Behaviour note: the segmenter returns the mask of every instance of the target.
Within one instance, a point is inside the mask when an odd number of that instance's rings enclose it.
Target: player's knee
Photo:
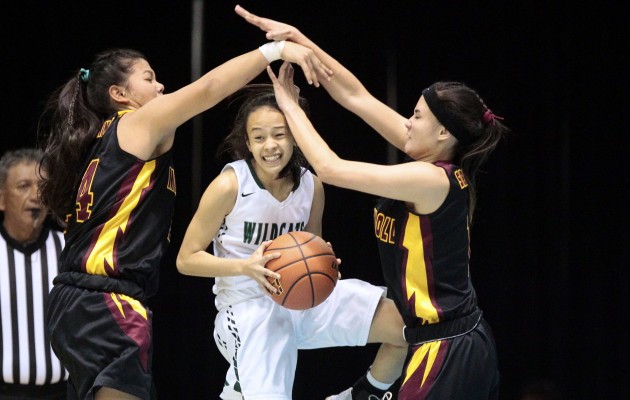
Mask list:
[[[377,307],[372,323],[368,342],[374,342],[387,343],[393,346],[399,347],[406,350],[408,345],[404,338],[403,333],[404,323],[392,299],[382,298]]]

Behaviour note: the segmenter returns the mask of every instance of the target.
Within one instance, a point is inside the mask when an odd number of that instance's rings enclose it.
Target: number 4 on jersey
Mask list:
[[[78,191],[76,202],[76,222],[82,223],[90,217],[92,211],[93,199],[93,193],[91,188],[96,172],[99,163],[99,159],[94,159],[89,164],[82,178]]]

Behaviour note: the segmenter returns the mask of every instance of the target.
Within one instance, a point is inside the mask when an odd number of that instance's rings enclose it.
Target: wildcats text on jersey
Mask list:
[[[278,236],[291,231],[300,231],[304,230],[305,222],[290,223],[286,222],[280,223],[272,223],[254,222],[244,221],[244,232],[243,243],[252,244],[258,245],[267,240],[273,240]]]

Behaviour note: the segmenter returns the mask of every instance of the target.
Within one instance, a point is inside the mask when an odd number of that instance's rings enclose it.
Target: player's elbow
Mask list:
[[[176,259],[176,266],[179,273],[186,275],[191,275],[191,271],[190,264],[188,261],[189,260],[189,256],[184,255],[180,250]]]
[[[338,158],[335,156],[323,159],[314,166],[313,166],[317,175],[323,183],[330,184],[334,184],[335,179],[338,175],[339,171],[338,165],[339,167]]]

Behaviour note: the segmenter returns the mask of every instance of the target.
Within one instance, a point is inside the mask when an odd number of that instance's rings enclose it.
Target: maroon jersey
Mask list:
[[[443,204],[433,213],[422,215],[411,213],[402,201],[387,199],[380,201],[374,211],[375,229],[384,275],[388,288],[388,294],[394,299],[407,327],[419,327],[424,325],[456,320],[477,310],[477,299],[469,274],[468,186],[461,169],[447,162],[434,163],[445,170],[450,182],[449,192]],[[411,345],[402,377],[398,399],[493,399],[497,396],[499,377],[495,347],[490,328],[480,314],[473,327],[466,332],[456,331],[455,335]]]
[[[170,151],[154,159],[144,161],[122,150],[118,144],[117,129],[120,118],[126,111],[122,111],[106,122],[98,134],[87,158],[81,181],[77,189],[75,209],[67,216],[66,245],[60,259],[61,274],[56,278],[55,283],[64,283],[91,289],[127,294],[140,299],[145,299],[157,292],[159,266],[161,258],[168,244],[176,191],[175,175]]]
[[[468,193],[467,184],[461,169],[447,162],[439,162],[435,164],[445,169],[450,181],[450,190],[443,204],[435,212],[425,215],[414,214],[407,209],[404,202],[388,199],[382,199],[374,210],[375,234],[378,240],[379,251],[385,280],[407,326],[415,326],[449,320],[470,313],[476,307],[476,297],[469,274]]]

